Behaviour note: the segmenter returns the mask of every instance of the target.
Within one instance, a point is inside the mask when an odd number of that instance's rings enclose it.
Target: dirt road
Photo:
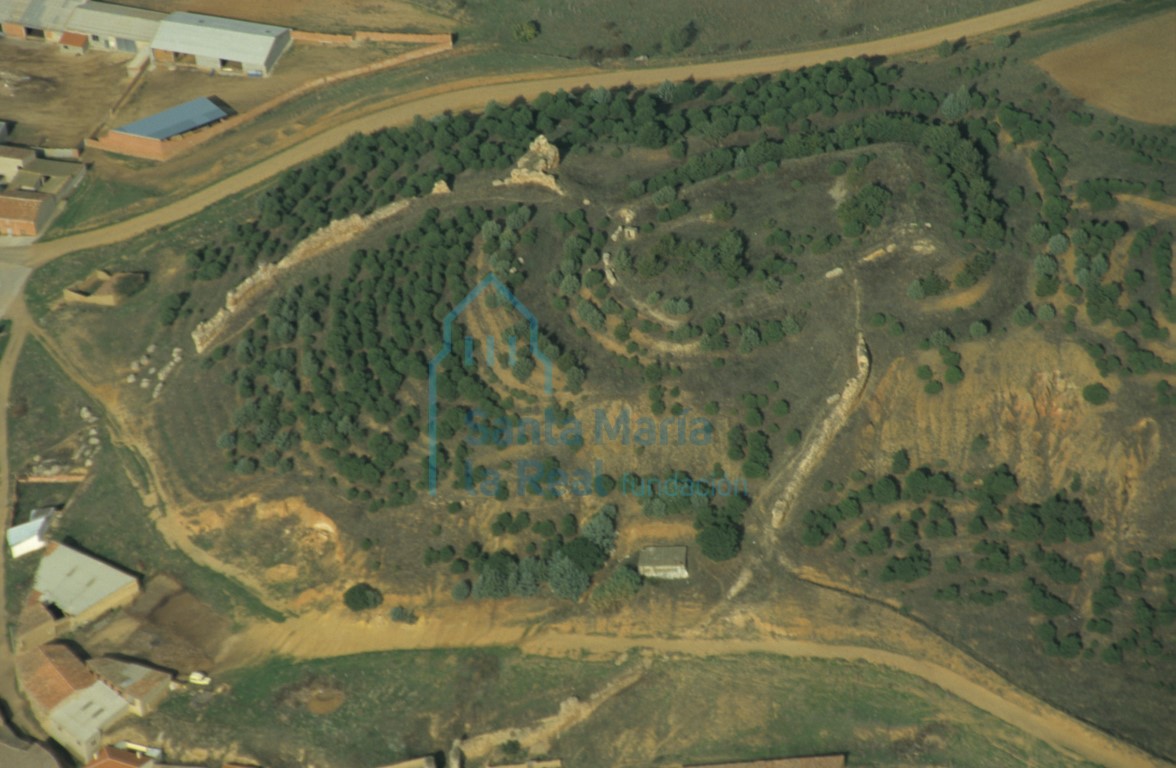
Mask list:
[[[409,124],[416,115],[428,117],[448,111],[478,109],[491,100],[506,104],[518,98],[531,98],[543,92],[584,87],[648,86],[679,79],[726,79],[775,72],[865,55],[890,56],[929,48],[946,39],[971,38],[997,30],[1015,27],[1088,4],[1094,0],[1037,0],[1024,5],[927,30],[884,39],[810,51],[739,60],[634,69],[603,71],[591,68],[555,76],[545,73],[465,80],[402,95],[383,108],[341,124],[177,202],[120,223],[58,240],[0,252],[0,259],[34,267],[72,251],[115,243],[194,215],[223,198],[245,190],[297,164],[335,148],[354,132],[373,132],[391,126]]]
[[[793,657],[867,662],[914,675],[1068,754],[1112,768],[1136,768],[1165,766],[1170,764],[1122,742],[1015,688],[1001,677],[958,651],[950,663],[961,672],[930,660],[874,648],[784,637],[778,628],[758,624],[758,638],[698,637],[628,637],[549,629],[533,632],[524,621],[509,625],[487,621],[495,606],[487,603],[472,603],[434,609],[417,625],[395,624],[386,620],[363,621],[340,610],[330,616],[304,616],[279,624],[255,624],[235,636],[226,646],[217,666],[218,670],[255,663],[271,653],[303,659],[379,651],[432,648],[510,645],[534,655],[580,658],[581,652],[608,655],[645,647],[659,653],[698,656],[724,656],[759,653]]]
[[[9,464],[9,452],[7,411],[16,364],[28,335],[31,324],[24,309],[23,298],[17,297],[8,307],[7,313],[12,321],[9,342],[0,361],[0,400],[4,405],[4,410],[0,414],[0,465],[3,469],[0,473],[0,497],[5,505],[0,516],[0,528],[8,524],[7,515],[14,509],[15,493],[14,474]],[[14,656],[10,645],[4,641],[0,645],[0,701],[8,702],[15,724],[27,732],[38,732],[35,721],[31,721],[15,686]],[[5,566],[4,559],[7,555],[7,547],[0,547],[0,608],[2,608],[5,591]]]
[[[280,624],[256,624],[238,637],[221,663],[230,665],[254,659],[259,650],[303,656],[337,655],[380,649],[511,644],[533,653],[619,652],[644,646],[660,652],[699,655],[766,653],[798,657],[866,661],[916,675],[1064,751],[1115,768],[1166,764],[1018,691],[1000,677],[973,664],[975,671],[966,676],[924,659],[876,649],[771,636],[750,640],[719,638],[633,638],[547,632],[528,635],[526,624],[510,625],[476,613],[467,604],[443,624],[401,629],[378,624],[341,633],[341,624],[317,615]],[[115,243],[183,219],[338,145],[350,134],[410,123],[414,116],[479,108],[491,99],[502,103],[552,90],[632,84],[642,86],[683,78],[720,79],[781,71],[861,55],[889,56],[932,47],[942,40],[976,36],[1019,25],[1088,4],[1093,0],[1039,0],[1018,7],[908,35],[827,49],[743,60],[617,71],[586,70],[552,76],[548,73],[464,81],[402,95],[385,107],[339,125],[186,198],[124,222],[52,242],[0,252],[0,260],[36,267],[76,250]],[[16,338],[0,368],[0,397],[7,398],[18,343]],[[0,679],[11,681],[6,652],[0,652]],[[24,318],[13,330],[23,340],[28,320]],[[6,423],[0,423],[0,449],[6,450]],[[0,685],[0,694],[11,695],[5,685]]]

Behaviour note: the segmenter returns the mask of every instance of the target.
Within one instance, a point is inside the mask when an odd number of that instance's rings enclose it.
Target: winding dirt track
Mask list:
[[[22,249],[13,249],[0,257],[34,267],[76,250],[115,243],[194,215],[224,198],[247,189],[295,165],[336,147],[352,134],[407,124],[417,115],[426,116],[479,108],[491,100],[506,104],[518,98],[531,98],[543,92],[584,87],[646,86],[679,79],[727,79],[775,72],[860,56],[891,56],[933,47],[943,40],[977,36],[1023,24],[1086,5],[1095,0],[1037,0],[1017,7],[926,30],[883,39],[818,50],[731,61],[612,71],[587,69],[555,76],[545,73],[465,80],[409,93],[395,99],[393,105],[338,125],[272,157],[172,204],[113,225]]]
[[[760,626],[759,637],[749,639],[718,637],[627,637],[548,629],[532,632],[526,625],[463,621],[459,612],[440,618],[431,615],[415,627],[364,621],[334,611],[327,622],[322,615],[298,617],[280,624],[254,624],[235,636],[223,651],[217,665],[219,670],[256,663],[272,653],[300,658],[327,657],[379,651],[512,645],[534,655],[578,658],[582,652],[610,655],[643,648],[663,654],[714,657],[756,653],[802,658],[867,662],[916,676],[1054,747],[1064,754],[1112,768],[1153,768],[1173,765],[1117,739],[1025,693],[961,653],[953,663],[961,663],[961,673],[936,662],[881,649],[782,637],[775,628]]]
[[[553,76],[549,73],[462,81],[400,96],[392,105],[337,126],[181,200],[123,222],[48,243],[0,252],[0,259],[36,267],[73,251],[115,243],[181,220],[338,145],[350,135],[408,123],[416,116],[478,108],[491,100],[504,103],[558,89],[656,84],[668,79],[723,79],[773,72],[863,55],[891,56],[932,47],[942,40],[976,36],[1020,25],[1088,4],[1093,0],[1036,0],[1025,5],[916,33],[828,49],[734,61],[621,71],[586,70]],[[608,653],[643,647],[666,653],[709,655],[756,653],[872,662],[917,676],[1068,753],[1115,768],[1170,765],[1106,734],[1022,692],[993,673],[979,670],[967,677],[930,661],[876,649],[774,637],[753,640],[637,638],[543,632],[528,636],[523,628],[489,627],[456,638],[447,626],[435,637],[406,637],[395,631],[340,632],[338,625],[330,626],[331,648],[322,647],[323,619],[319,615],[277,625],[257,625],[246,631],[242,645],[310,657],[382,649],[514,643],[531,653],[562,654],[585,650]],[[22,312],[13,327],[14,339],[0,374],[0,395],[6,402],[11,382],[11,368],[31,320]],[[4,424],[0,424],[0,448],[4,438]]]

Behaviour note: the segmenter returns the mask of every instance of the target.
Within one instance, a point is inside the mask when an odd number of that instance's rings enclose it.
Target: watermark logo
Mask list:
[[[454,353],[453,334],[454,321],[461,317],[474,301],[488,291],[503,300],[521,314],[527,323],[530,351],[542,369],[544,395],[550,398],[553,394],[553,367],[551,361],[539,347],[539,323],[535,316],[495,274],[488,274],[448,313],[443,322],[443,346],[429,362],[428,395],[429,493],[436,496],[438,484],[438,403],[437,386],[439,373],[442,363]],[[477,364],[476,339],[467,335],[463,340],[462,359],[465,364],[471,366]],[[495,338],[489,335],[483,340],[482,351],[486,362],[492,369],[497,361]],[[509,337],[504,342],[508,352],[508,364],[513,366],[517,358],[517,337]]]
[[[713,497],[747,493],[746,479],[723,477],[720,469],[714,477],[684,481],[673,475],[666,478],[641,478],[627,470],[606,474],[601,457],[614,456],[622,449],[707,447],[714,445],[715,429],[710,420],[678,405],[668,414],[642,415],[623,403],[596,409],[583,421],[569,409],[561,409],[553,396],[553,363],[540,347],[539,323],[536,317],[497,276],[491,274],[482,279],[443,319],[443,345],[429,363],[428,392],[428,486],[430,495],[437,495],[441,466],[439,425],[448,440],[456,426],[451,413],[443,422],[439,417],[439,381],[447,361],[471,368],[483,364],[493,369],[504,360],[513,370],[518,362],[519,339],[512,336],[500,341],[491,336],[479,340],[467,335],[454,344],[454,323],[485,293],[518,313],[526,321],[528,350],[543,373],[542,391],[549,403],[538,413],[490,414],[477,407],[466,407],[461,421],[466,431],[463,447],[508,449],[526,445],[547,457],[513,455],[510,462],[518,474],[512,482],[496,468],[472,465],[465,450],[455,481],[470,494],[488,496],[542,496],[550,498],[609,494],[616,486],[616,475],[622,478],[620,493],[640,497]],[[564,449],[574,452],[586,445],[596,446],[590,465],[564,469],[552,452]]]

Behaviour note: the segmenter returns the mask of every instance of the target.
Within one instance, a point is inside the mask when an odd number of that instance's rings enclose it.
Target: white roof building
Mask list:
[[[646,578],[672,579],[687,579],[689,575],[687,568],[687,546],[646,546],[640,552],[638,558],[638,573]]]
[[[100,42],[108,48],[131,52],[147,47],[155,37],[166,14],[149,10],[95,1],[83,3],[71,16],[67,26],[68,30],[85,34],[95,42]]]
[[[51,603],[67,616],[81,617],[114,601],[121,602],[121,598],[128,595],[132,600],[138,589],[138,583],[135,577],[86,554],[63,545],[55,545],[39,564],[34,581],[34,590],[40,594],[42,602]]]
[[[29,29],[54,31],[59,32],[66,29],[68,19],[83,0],[0,0],[0,22],[22,26]]]
[[[44,548],[47,543],[45,535],[51,521],[54,509],[34,511],[33,520],[9,528],[6,533],[6,539],[10,554],[15,559]],[[39,516],[35,513],[39,511],[43,513]]]
[[[71,695],[48,714],[52,723],[47,729],[61,740],[64,735],[65,746],[78,755],[88,759],[97,751],[104,731],[128,713],[130,707],[115,690],[103,682],[95,681],[92,685]]]
[[[238,20],[185,12],[177,12],[169,15],[162,21],[151,45],[157,61],[191,65],[199,68],[257,75],[268,75],[274,65],[291,43],[290,29]]]

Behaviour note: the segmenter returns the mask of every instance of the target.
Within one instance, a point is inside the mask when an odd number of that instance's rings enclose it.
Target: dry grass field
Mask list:
[[[1091,104],[1122,116],[1152,124],[1176,124],[1176,90],[1171,86],[1176,77],[1176,10],[1048,54],[1035,62],[1067,90]]]
[[[128,83],[125,66],[130,59],[130,54],[112,54],[75,56],[64,53],[55,45],[0,38],[0,119],[16,123],[13,139],[22,143],[51,146],[74,146],[99,125]]]
[[[343,71],[386,59],[405,51],[411,46],[389,44],[367,43],[356,46],[329,46],[310,44],[295,44],[284,54],[269,78],[213,77],[206,72],[182,68],[171,69],[161,66],[149,74],[145,82],[111,121],[112,126],[122,125],[171,107],[185,100],[202,96],[217,96],[239,113],[258,106],[309,81],[330,73]]]
[[[232,0],[131,0],[125,4],[164,12],[187,11],[286,25],[299,29],[330,32],[348,32],[359,29],[368,30],[417,32],[445,32],[453,28],[452,20],[438,12],[423,9],[412,3],[399,0],[382,0],[376,3],[369,0],[337,0],[327,3],[317,0],[257,0],[245,4]]]

